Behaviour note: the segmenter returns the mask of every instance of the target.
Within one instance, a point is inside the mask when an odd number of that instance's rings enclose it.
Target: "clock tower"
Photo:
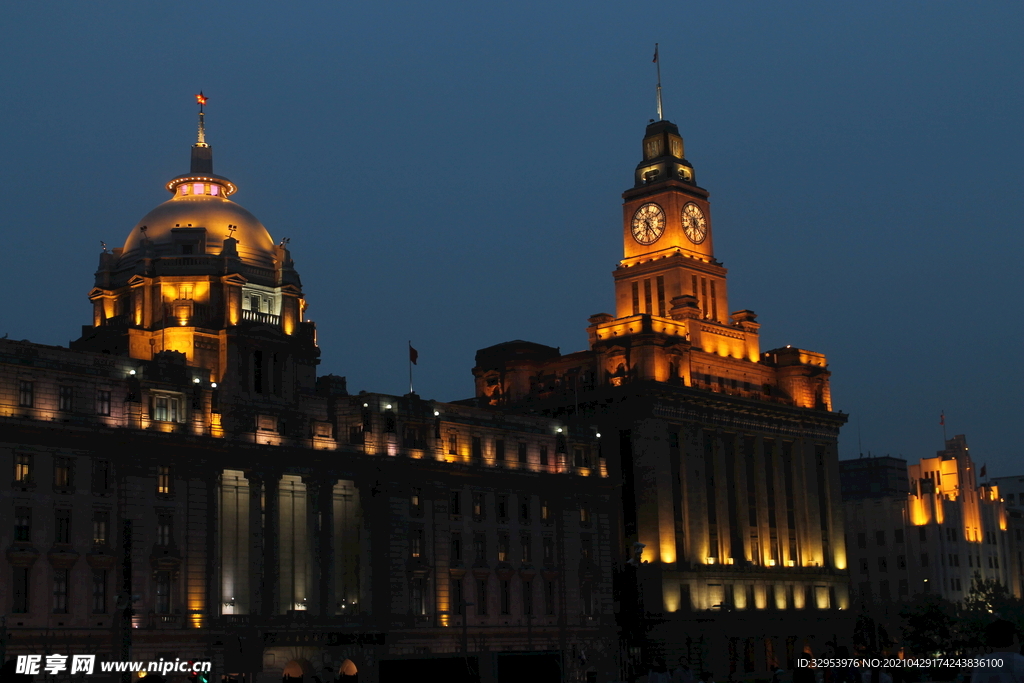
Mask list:
[[[649,123],[643,141],[643,158],[636,168],[634,186],[623,194],[623,259],[615,273],[617,318],[645,314],[665,318],[670,317],[672,299],[679,296],[692,296],[702,319],[720,323],[727,322],[726,270],[714,257],[708,192],[696,184],[694,169],[684,156],[684,143],[675,124],[663,120]]]

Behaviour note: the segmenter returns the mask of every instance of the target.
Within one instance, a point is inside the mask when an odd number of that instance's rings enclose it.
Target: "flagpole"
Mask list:
[[[944,417],[944,411],[940,411],[940,423],[942,427],[943,433],[943,444],[945,449],[945,443],[947,439],[946,433],[946,429]]]
[[[662,96],[662,92],[660,74],[660,60],[658,52],[658,43],[656,43],[655,60],[657,71],[657,107],[658,119],[659,121],[663,120]]]
[[[411,339],[408,342],[408,357],[409,379],[409,384],[410,388],[409,393],[412,394],[414,393],[413,389],[412,358],[412,354]]]

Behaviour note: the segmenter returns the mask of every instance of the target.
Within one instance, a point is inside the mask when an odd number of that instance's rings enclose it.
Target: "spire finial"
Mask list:
[[[657,73],[657,85],[656,89],[657,109],[658,121],[663,120],[662,97],[660,74],[660,64],[658,47],[658,43],[656,43],[653,61],[656,65]]]
[[[195,95],[197,103],[199,106],[199,117],[198,128],[197,145],[202,146],[206,146],[205,137],[204,106],[207,102],[208,99],[201,90],[199,94]]]

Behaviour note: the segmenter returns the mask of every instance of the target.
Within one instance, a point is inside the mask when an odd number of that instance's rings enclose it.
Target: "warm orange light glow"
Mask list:
[[[200,93],[195,95],[197,103],[201,106],[205,105],[207,103],[208,97],[204,95],[202,91]]]

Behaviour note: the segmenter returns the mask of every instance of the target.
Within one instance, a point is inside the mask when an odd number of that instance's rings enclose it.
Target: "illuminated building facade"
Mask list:
[[[1021,538],[1024,520],[1007,509],[997,485],[981,484],[963,434],[946,441],[946,447],[933,458],[925,458],[907,468],[906,462],[895,458],[867,458],[840,462],[844,486],[851,582],[857,600],[869,609],[908,600],[921,593],[934,593],[954,602],[961,602],[969,595],[974,577],[1001,582],[1014,595],[1020,597],[1024,588]],[[850,473],[861,479],[868,470],[885,470],[887,480],[895,462],[904,464],[903,485],[870,493],[846,486]]]
[[[709,192],[697,185],[677,127],[666,120],[648,124],[632,187],[623,194],[623,258],[614,272],[616,313],[590,316],[589,349],[565,355],[553,348],[529,342],[508,342],[478,351],[474,372],[478,402],[524,413],[559,417],[598,429],[611,471],[621,474],[623,486],[618,553],[622,564],[636,541],[645,545],[637,578],[642,590],[642,609],[658,619],[645,646],[672,659],[681,655],[721,676],[750,674],[788,665],[814,634],[843,632],[848,622],[843,613],[849,606],[847,563],[837,461],[837,436],[847,417],[832,410],[829,371],[823,354],[791,347],[760,351],[757,315],[745,309],[730,313],[726,270],[715,256]],[[824,637],[809,645],[821,649]]]
[[[375,394],[349,395],[342,377],[315,375],[320,351],[285,240],[276,244],[264,226],[229,198],[238,188],[214,171],[201,122],[190,171],[166,184],[173,197],[139,221],[122,248],[101,254],[92,300],[93,322],[68,349],[0,339],[0,469],[13,475],[0,483],[0,543],[0,613],[6,614],[6,654],[93,653],[112,660],[213,659],[215,673],[310,677],[350,659],[366,681],[468,668],[492,675],[609,673],[617,670],[612,594],[615,489],[595,434],[553,417],[512,415],[486,408]]]

